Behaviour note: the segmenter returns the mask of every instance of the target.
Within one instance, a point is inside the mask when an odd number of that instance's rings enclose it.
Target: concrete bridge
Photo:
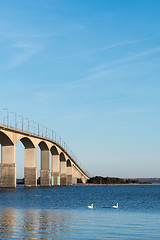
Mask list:
[[[41,153],[41,158],[40,181],[40,186],[47,186],[45,187],[60,185],[71,185],[77,183],[77,179],[81,179],[84,184],[89,177],[76,162],[70,154],[66,150],[63,146],[54,140],[32,133],[14,128],[2,125],[0,125],[0,133],[1,155],[0,172],[1,188],[16,188],[16,162],[15,149],[17,142],[21,141],[24,146],[24,153],[25,157],[24,164],[24,171],[25,187],[37,187],[37,147],[39,146]],[[50,159],[52,163],[52,169],[50,169]]]

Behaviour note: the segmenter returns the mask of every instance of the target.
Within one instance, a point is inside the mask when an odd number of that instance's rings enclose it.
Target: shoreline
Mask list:
[[[88,186],[96,185],[94,186],[101,185],[99,186],[106,185],[126,185],[124,186],[133,185],[153,185],[153,183],[128,183],[124,184],[126,183],[119,184],[117,183],[113,184],[115,183],[109,184],[97,184],[88,183],[84,184],[79,184],[82,185],[90,185]],[[78,184],[77,183],[77,185],[78,185]]]

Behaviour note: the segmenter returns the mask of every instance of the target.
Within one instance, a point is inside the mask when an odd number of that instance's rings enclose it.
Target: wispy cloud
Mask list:
[[[19,24],[10,22],[11,21],[7,21],[2,24],[1,22],[0,25],[0,33],[1,41],[7,49],[11,49],[10,54],[9,52],[8,57],[7,59],[7,54],[5,60],[3,58],[3,62],[1,62],[0,70],[6,71],[8,70],[16,67],[27,61],[33,56],[37,54],[45,48],[45,40],[51,38],[67,34],[71,31],[75,31],[83,29],[85,27],[83,24],[69,23],[64,26],[56,26],[54,30],[49,28],[49,27],[42,30],[43,29],[36,30],[31,27],[27,29],[23,30],[21,25],[20,27]],[[4,50],[4,48],[2,49],[2,43],[0,48],[1,54]]]
[[[0,25],[1,48],[0,46],[1,55],[2,55],[6,56],[2,59],[0,69],[2,71],[7,71],[20,65],[27,61],[33,56],[39,53],[42,49],[42,43],[41,39],[46,35],[44,33],[42,34],[35,31],[34,32],[32,28],[25,29],[25,32],[17,23],[11,22],[7,20],[0,24]]]
[[[73,54],[62,56],[58,58],[63,59],[70,57],[74,57],[83,56],[92,55],[112,49],[125,46],[129,45],[133,45],[139,43],[145,42],[151,40],[151,38],[144,38],[142,39],[137,39],[128,41],[116,42],[102,47],[96,48],[86,51],[77,52]],[[154,38],[158,38],[160,37],[156,37]]]
[[[133,44],[141,42],[144,42],[150,40],[147,38],[143,39],[140,39],[128,41],[119,42],[115,43],[102,47],[91,50],[89,51],[83,52],[81,53],[87,55],[89,54],[93,54],[99,52],[105,51],[110,49],[119,47]]]
[[[49,83],[48,86],[50,89],[54,89],[55,93],[51,93],[54,95],[58,95],[60,90],[64,89],[69,95],[71,90],[72,91],[78,89],[84,89],[87,87],[91,88],[92,84],[100,83],[101,79],[105,79],[109,81],[110,77],[114,77],[114,79],[118,79],[114,76],[118,77],[119,73],[126,69],[131,66],[132,69],[132,65],[136,66],[137,63],[139,67],[141,61],[148,61],[148,58],[145,57],[150,57],[155,54],[159,54],[160,52],[160,47],[156,47],[156,48],[147,49],[146,51],[143,51],[135,53],[129,54],[125,57],[120,58],[114,61],[110,61],[104,62],[93,68],[88,71],[83,78],[65,81],[60,83],[56,82]],[[114,84],[113,86],[112,84],[112,88],[115,88]],[[123,73],[124,74],[128,74],[124,71]],[[44,84],[43,91],[44,91],[45,86]]]
[[[154,39],[160,38],[160,36],[156,36],[151,38],[146,38],[131,40],[119,42],[111,44],[110,45],[95,49],[94,49],[90,51],[86,52],[86,54],[99,52],[101,51],[105,51],[109,49],[115,48],[123,46],[132,45],[134,44],[146,42]]]
[[[119,109],[112,111],[109,110],[109,109],[105,111],[88,111],[88,106],[84,105],[83,104],[83,108],[82,106],[77,109],[76,110],[74,114],[70,112],[67,112],[66,115],[64,113],[64,119],[94,119],[94,122],[96,118],[101,119],[106,119],[114,116],[115,117],[123,116],[128,116],[133,115],[131,116],[136,116],[140,114],[148,113],[152,113],[158,111],[155,109],[143,108],[139,108]],[[60,118],[62,116],[57,116],[57,118]],[[125,125],[124,127],[126,127]],[[102,103],[101,104],[102,106]]]
[[[0,69],[3,70],[7,71],[8,70],[18,66],[29,60],[32,56],[36,54],[40,51],[41,51],[41,47],[32,43],[18,42],[17,43],[12,45],[12,54],[10,54],[9,58],[8,58],[6,63],[1,64],[1,68]]]
[[[129,66],[137,64],[139,65],[140,62],[151,60],[147,58],[150,57],[155,54],[159,54],[160,52],[160,48],[159,46],[155,48],[148,49],[145,51],[138,52],[134,53],[131,53],[126,56],[113,61],[111,61],[103,62],[95,67],[90,69],[88,72],[85,77],[78,80],[68,82],[63,84],[66,85],[67,88],[75,88],[84,87],[96,81],[97,82],[98,82],[102,79],[106,78],[107,79],[112,76],[119,73],[121,69],[124,69]]]
[[[138,109],[119,109],[116,111],[111,111],[106,114],[109,115],[113,115],[128,114],[132,114],[143,113],[147,112],[146,113],[155,111],[153,109],[149,109],[145,108],[146,109],[142,109],[136,108]]]
[[[127,56],[120,58],[117,60],[104,62],[97,66],[92,69],[91,68],[91,72],[93,72],[103,69],[107,69],[107,68],[109,69],[114,68],[123,64],[123,65],[131,62],[136,60],[137,61],[141,60],[143,56],[144,57],[145,57],[155,54],[160,53],[160,47],[158,46],[159,47],[148,49],[146,50],[141,52],[129,53]]]

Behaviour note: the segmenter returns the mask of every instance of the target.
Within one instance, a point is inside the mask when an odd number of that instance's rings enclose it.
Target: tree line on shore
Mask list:
[[[86,183],[93,184],[139,184],[140,182],[138,180],[134,179],[125,179],[113,177],[109,177],[95,176],[96,177],[92,177],[86,181],[88,182]]]

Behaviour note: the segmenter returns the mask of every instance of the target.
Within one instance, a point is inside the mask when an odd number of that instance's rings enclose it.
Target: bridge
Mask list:
[[[85,171],[79,165],[74,158],[72,153],[66,145],[61,139],[55,136],[53,139],[53,130],[52,132],[52,136],[43,133],[43,127],[40,135],[40,129],[38,124],[37,133],[33,131],[29,131],[29,123],[27,131],[24,128],[24,121],[21,122],[21,130],[17,126],[17,122],[15,119],[15,125],[14,127],[9,124],[9,119],[7,116],[7,123],[0,124],[0,138],[1,152],[0,175],[0,184],[1,188],[16,188],[16,158],[15,149],[16,145],[20,140],[24,147],[24,183],[25,187],[37,187],[37,147],[39,146],[41,153],[40,185],[41,186],[45,187],[61,185],[61,186],[68,185],[77,184],[77,180],[82,181],[80,182],[85,183],[89,177]],[[52,166],[50,170],[50,165]]]

